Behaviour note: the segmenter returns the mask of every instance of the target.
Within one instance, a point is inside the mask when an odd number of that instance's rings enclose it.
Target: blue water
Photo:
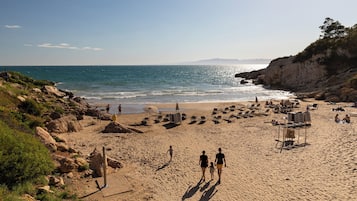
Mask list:
[[[197,102],[221,102],[255,100],[256,95],[261,100],[275,98],[279,99],[288,97],[291,93],[283,91],[266,89],[261,86],[250,83],[244,85],[240,84],[241,79],[233,77],[237,73],[250,71],[264,68],[268,65],[262,64],[244,64],[233,66],[195,66],[191,65],[173,66],[73,66],[39,66],[23,67],[17,66],[7,67],[0,70],[17,71],[27,75],[35,79],[41,79],[50,80],[56,82],[58,88],[72,91],[77,96],[86,98],[89,103],[107,103],[116,105],[120,103],[124,106],[141,105],[153,103]]]

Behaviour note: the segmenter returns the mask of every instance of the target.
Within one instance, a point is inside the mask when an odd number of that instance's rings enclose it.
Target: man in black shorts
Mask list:
[[[204,182],[205,180],[205,171],[208,166],[208,158],[206,154],[205,156],[205,151],[202,151],[202,155],[200,156],[199,163],[201,167],[202,171],[202,178]]]
[[[225,155],[222,153],[221,152],[222,151],[220,147],[218,150],[219,152],[218,154],[217,152],[215,162],[217,165],[217,170],[219,179],[218,182],[219,184],[221,181],[221,176],[223,164],[223,162],[226,168],[226,164]]]

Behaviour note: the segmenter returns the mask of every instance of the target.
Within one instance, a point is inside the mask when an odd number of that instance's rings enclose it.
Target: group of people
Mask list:
[[[219,147],[218,152],[216,155],[215,162],[217,168],[218,176],[218,183],[222,182],[221,181],[221,176],[223,165],[224,164],[226,168],[226,161],[225,156],[222,152],[222,149],[220,148]],[[208,158],[208,157],[205,152],[206,151],[202,151],[202,155],[200,155],[199,162],[199,164],[202,170],[202,176],[201,180],[205,181],[205,173],[209,163]],[[211,180],[213,180],[214,176],[215,167],[213,162],[210,162],[210,164],[209,169],[210,167]]]
[[[347,113],[346,115],[342,120],[339,118],[339,114],[336,114],[335,117],[335,122],[338,123],[350,123],[351,121],[350,122],[350,117]]]
[[[220,148],[219,147],[218,152],[216,155],[215,162],[210,162],[210,166],[209,167],[211,176],[211,180],[215,179],[214,178],[214,173],[215,169],[214,164],[215,163],[217,168],[218,176],[219,177],[218,182],[219,184],[221,181],[221,177],[223,165],[226,167],[226,161],[225,156],[222,152],[222,149]],[[203,149],[202,154],[199,159],[199,164],[202,170],[202,175],[201,180],[205,181],[205,173],[209,163],[208,158],[208,157]],[[167,153],[169,153],[171,163],[173,155],[173,150],[172,145],[170,145],[168,151],[167,149]]]
[[[120,103],[118,106],[118,114],[121,114],[122,108]],[[107,104],[106,108],[106,112],[109,113],[110,109],[110,104]]]

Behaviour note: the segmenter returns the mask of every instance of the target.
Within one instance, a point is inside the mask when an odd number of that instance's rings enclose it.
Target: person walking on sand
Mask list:
[[[214,172],[215,170],[213,162],[210,162],[210,166],[209,169],[210,167],[211,180],[215,179],[214,178]]]
[[[200,156],[199,163],[201,167],[202,171],[202,178],[200,178],[204,180],[202,181],[205,181],[205,173],[206,169],[208,166],[208,158],[206,154],[205,155],[205,151],[202,151],[202,155]]]
[[[170,145],[168,150],[167,153],[169,153],[170,157],[170,163],[172,160],[173,154],[173,150],[172,145]]]
[[[218,175],[219,178],[218,183],[221,183],[221,177],[223,165],[224,164],[226,168],[226,161],[225,156],[222,152],[221,148],[219,148],[218,151],[219,153],[216,154],[216,158],[215,161],[217,165],[217,169]]]

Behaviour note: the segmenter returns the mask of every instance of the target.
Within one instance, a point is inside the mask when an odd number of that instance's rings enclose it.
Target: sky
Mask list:
[[[350,27],[357,24],[356,0],[214,0],[0,0],[0,65],[135,65],[170,64],[216,58],[231,59],[270,59],[297,54],[310,44],[318,39],[321,33],[320,27],[327,16],[336,20],[345,26]]]

